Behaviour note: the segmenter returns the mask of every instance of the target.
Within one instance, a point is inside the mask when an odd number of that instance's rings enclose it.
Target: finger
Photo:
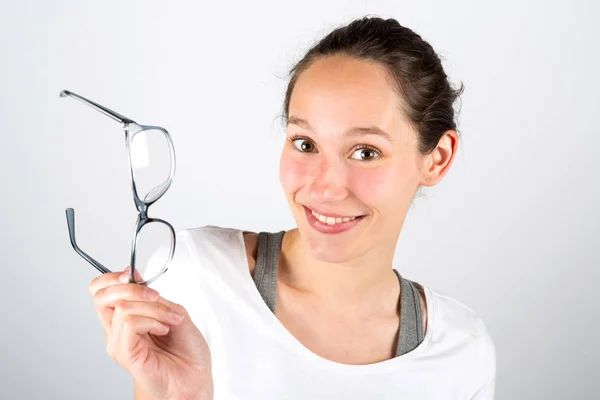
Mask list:
[[[132,361],[132,358],[136,357],[135,353],[140,351],[139,343],[143,335],[148,334],[152,334],[158,336],[163,336],[169,333],[169,326],[164,324],[153,318],[134,315],[123,315],[116,313],[114,318],[118,321],[110,339],[113,354],[119,361],[128,363]]]
[[[153,318],[164,324],[171,325],[175,325],[181,322],[183,315],[174,310],[165,304],[159,302],[133,301],[121,300],[116,305],[114,309],[113,320],[115,314],[119,314],[121,319],[125,318],[129,315],[142,316],[142,317]]]
[[[94,296],[94,304],[96,311],[105,330],[110,328],[112,324],[113,310],[118,301],[124,300],[137,301],[154,301],[160,296],[156,290],[146,287],[134,284],[120,284],[109,286],[99,290]]]
[[[139,282],[143,280],[142,276],[141,275],[137,269],[134,271],[134,275],[136,282]],[[130,268],[129,266],[128,268]]]
[[[179,304],[170,301],[160,296],[156,301],[166,305],[167,306],[171,309],[178,312],[182,313],[185,317],[188,317],[189,315],[184,307]]]
[[[94,300],[95,305],[101,307],[114,307],[117,301],[121,300],[144,301],[156,301],[160,296],[157,290],[148,287],[136,284],[126,284],[121,283],[106,287],[97,291]]]
[[[131,268],[132,267],[128,266],[119,277],[119,281],[122,283],[130,283],[131,281],[131,276],[130,278],[131,272]],[[133,273],[135,282],[140,282],[144,280],[137,269],[135,269],[134,274]]]
[[[166,305],[158,302],[134,301],[121,300],[115,305],[110,333],[111,338],[109,340],[115,348],[120,348],[129,351],[139,342],[139,337],[135,337],[135,334],[140,335],[147,333],[154,333],[149,331],[153,326],[158,334],[166,334],[168,330],[166,330],[161,326],[166,326],[179,324],[183,319],[183,315],[178,316]],[[139,327],[134,324],[141,322]],[[148,322],[153,320],[155,323]]]
[[[98,293],[100,291],[106,288],[120,283],[118,279],[122,272],[113,272],[104,274],[92,280],[88,287],[89,292],[92,294],[95,308],[97,314],[104,329],[105,336],[105,340],[108,333],[107,331],[110,327],[110,322],[112,319],[113,309],[104,307],[102,304],[102,292]]]
[[[109,272],[111,273],[106,273],[99,276],[93,279],[88,286],[89,293],[93,296],[97,293],[97,291],[103,288],[116,284],[120,283],[118,278],[123,272]]]
[[[126,282],[120,282],[119,279],[123,274],[127,276],[132,267],[128,266],[122,271],[117,271],[103,274],[93,279],[88,286],[88,290],[91,295],[95,295],[95,293],[100,289],[112,285],[120,283],[128,283]],[[134,273],[137,279],[142,279],[137,270]]]

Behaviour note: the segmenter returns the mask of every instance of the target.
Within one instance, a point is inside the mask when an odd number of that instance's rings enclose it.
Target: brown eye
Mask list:
[[[309,141],[305,139],[299,138],[293,140],[294,146],[299,150],[303,152],[310,152],[314,151],[314,145]]]
[[[372,148],[368,147],[363,147],[356,150],[355,151],[352,158],[358,159],[364,161],[369,161],[379,157],[380,153],[376,150]],[[353,157],[358,154],[358,158]]]

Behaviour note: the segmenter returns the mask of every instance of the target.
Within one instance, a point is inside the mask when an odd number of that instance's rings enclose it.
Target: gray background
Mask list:
[[[172,134],[177,154],[177,170],[173,186],[151,212],[172,222],[177,230],[210,224],[256,230],[291,229],[294,223],[278,181],[278,160],[284,133],[278,119],[288,70],[308,46],[336,26],[368,13],[393,17],[423,36],[438,51],[453,82],[465,82],[459,126],[463,136],[455,163],[443,182],[415,200],[398,245],[395,264],[406,276],[458,299],[484,318],[498,354],[497,399],[598,399],[599,384],[598,303],[600,220],[600,169],[595,158],[600,148],[597,117],[599,109],[599,3],[590,1],[306,1],[290,2],[51,1],[1,2],[0,11],[2,162],[1,252],[0,399],[131,399],[134,387],[128,374],[106,354],[103,333],[86,286],[99,273],[73,252],[68,240],[64,208],[75,207],[80,246],[110,268],[121,269],[127,265],[135,209],[131,196],[123,134],[120,125],[75,101],[58,97],[60,90],[71,89],[143,123],[165,126]]]

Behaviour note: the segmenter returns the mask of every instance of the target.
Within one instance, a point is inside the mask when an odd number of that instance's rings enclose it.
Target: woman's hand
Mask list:
[[[192,322],[184,307],[164,299],[152,288],[127,282],[129,266],[122,272],[106,273],[96,278],[90,283],[89,288],[94,300],[96,311],[104,328],[107,353],[130,373],[137,385],[153,398],[160,399],[176,398],[211,399],[213,391],[210,351],[202,334]],[[118,279],[125,275],[124,283]]]

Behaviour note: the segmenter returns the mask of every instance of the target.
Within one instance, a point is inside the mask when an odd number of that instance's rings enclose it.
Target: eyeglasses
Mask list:
[[[163,127],[142,125],[107,108],[72,92],[65,90],[60,93],[60,97],[71,97],[89,106],[122,124],[124,128],[134,202],[138,211],[138,215],[132,239],[129,283],[147,285],[166,272],[174,254],[176,242],[173,226],[162,219],[148,218],[148,208],[165,194],[172,183],[175,171],[175,154],[172,140],[168,132]],[[112,272],[80,249],[75,241],[75,213],[73,208],[66,208],[66,215],[71,245],[77,253],[102,273]],[[168,249],[163,245],[170,240],[170,245]],[[142,279],[136,280],[136,270]]]

